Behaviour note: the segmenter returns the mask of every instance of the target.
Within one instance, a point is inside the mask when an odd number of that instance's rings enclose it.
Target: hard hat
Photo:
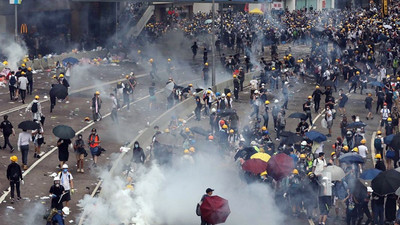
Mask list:
[[[55,76],[54,74],[53,78],[57,78],[56,74]]]
[[[168,62],[171,62],[171,60],[172,59],[168,58]]]
[[[256,90],[255,89],[254,94],[258,94],[259,92],[260,91]]]
[[[59,78],[63,78],[64,76],[65,75],[61,74],[60,73]]]
[[[308,99],[312,99],[312,96],[308,96]]]
[[[24,62],[23,64],[20,65],[23,67],[25,67],[26,66]]]
[[[217,109],[213,108],[211,110],[212,113],[216,112],[216,110]]]
[[[270,104],[270,101],[266,100],[265,103],[266,105]]]
[[[100,92],[98,91],[95,92],[96,95],[100,95]]]
[[[312,172],[310,172],[306,175],[309,176],[313,176],[315,174]]]
[[[207,62],[203,65],[208,66],[209,64]]]
[[[365,144],[366,143],[366,139],[362,139],[361,142],[361,144]]]
[[[29,70],[27,71],[32,71],[32,68],[30,67],[26,68]]]
[[[141,50],[138,50],[137,53],[140,54],[141,52]]]
[[[150,62],[152,63],[154,61],[153,58],[150,58],[149,61]]]
[[[164,131],[164,133],[169,133],[170,131],[167,127]]]
[[[356,74],[360,74],[360,71],[356,71]]]
[[[237,78],[237,75],[233,75],[233,78]]]
[[[190,87],[191,87],[194,85],[192,84],[187,85]]]
[[[185,132],[190,132],[190,129],[189,128],[185,128]]]
[[[376,154],[375,157],[377,159],[381,159],[381,157],[382,159],[381,154]]]
[[[184,152],[184,154],[189,154],[191,152],[187,149],[185,149]]]
[[[20,73],[23,75],[27,74],[23,71]]]
[[[384,102],[384,106],[387,106],[387,104],[388,103]]]
[[[227,97],[231,97],[231,93],[227,93]]]
[[[381,135],[382,133],[379,129],[377,132],[378,135]]]
[[[65,207],[67,206],[63,207],[62,211],[64,215],[69,215],[70,214],[70,210],[69,207]]]
[[[4,65],[8,65],[8,62],[6,61],[3,62]]]
[[[211,90],[207,90],[207,94],[211,94]]]
[[[126,75],[125,78],[127,79],[131,76],[128,75]]]
[[[291,54],[287,55],[290,57],[293,55]]]
[[[331,151],[331,156],[335,155],[337,153],[333,151],[332,153]]]
[[[224,92],[221,96],[221,97],[225,97],[226,96]]]
[[[189,148],[190,153],[191,152],[195,152],[195,148],[193,146]]]
[[[234,133],[234,130],[233,129],[230,129],[229,133],[232,133],[230,134]]]
[[[306,154],[300,154],[300,159],[305,159],[306,158]]]
[[[220,96],[221,95],[220,92],[216,92],[215,94],[216,96]]]
[[[355,147],[351,150],[354,152],[358,152],[358,147]]]
[[[316,88],[317,89],[321,88],[317,85]]]
[[[388,122],[392,122],[392,118],[390,116],[387,120]]]
[[[62,169],[68,169],[68,165],[67,164],[63,164]]]
[[[53,181],[60,181],[61,180],[59,176],[55,176],[53,179]]]
[[[36,94],[35,99],[38,100],[39,98],[38,94],[37,96]]]
[[[348,152],[349,148],[348,146],[344,146],[343,148],[346,152],[347,150]]]
[[[266,130],[264,131],[263,132],[264,135],[268,135],[269,133],[270,132]]]
[[[280,100],[276,99],[275,98],[274,103],[279,103],[279,101]]]
[[[263,126],[262,128],[262,132],[263,131],[267,130],[266,126]]]
[[[222,119],[219,123],[221,126],[225,124],[225,121],[223,120]]]
[[[298,170],[296,169],[295,169],[291,172],[294,174],[299,174]]]
[[[211,135],[209,135],[208,138],[208,140],[213,140],[215,138]]]
[[[271,68],[272,72],[273,71],[277,69],[274,67]]]
[[[18,157],[14,155],[10,157],[10,159],[12,162],[16,162],[18,159]]]
[[[301,144],[302,145],[304,146],[307,145],[307,141],[302,141]]]
[[[373,191],[372,187],[368,186],[367,188],[367,192],[372,193]]]
[[[228,127],[225,123],[222,127],[223,129],[227,129]]]

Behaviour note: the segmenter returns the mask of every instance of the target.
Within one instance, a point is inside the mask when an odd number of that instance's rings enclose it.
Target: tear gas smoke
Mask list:
[[[2,47],[0,51],[6,58],[9,64],[8,64],[10,69],[13,70],[17,70],[18,67],[18,63],[28,54],[28,51],[26,47],[24,42],[20,43],[18,43],[14,41],[14,37],[10,35],[0,35],[0,42],[2,43]]]

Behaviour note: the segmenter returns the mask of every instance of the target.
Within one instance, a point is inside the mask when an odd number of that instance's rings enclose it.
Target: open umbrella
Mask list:
[[[307,115],[303,113],[297,112],[295,113],[293,113],[288,116],[288,118],[297,118],[305,120],[307,117]]]
[[[351,182],[353,182],[352,185],[348,185],[350,186],[350,190],[352,194],[353,194],[356,199],[360,201],[365,199],[368,195],[367,194],[367,187],[358,179],[356,179]]]
[[[59,125],[53,128],[53,134],[57,137],[61,138],[62,139],[70,139],[74,137],[75,137],[75,132],[71,127],[64,125]]]
[[[362,157],[357,153],[353,152],[349,152],[344,154],[339,157],[339,162],[342,163],[364,163],[364,161]]]
[[[366,126],[368,125],[362,122],[355,122],[348,124],[346,127],[346,129],[352,129],[361,128]]]
[[[201,134],[199,135],[206,136],[206,138],[209,134],[210,133],[201,127],[198,127],[194,126],[196,127],[191,127],[190,130],[191,131],[194,133]]]
[[[173,146],[176,145],[177,141],[175,136],[168,133],[164,133],[157,135],[156,140],[159,143],[165,145]]]
[[[400,149],[400,133],[399,133],[395,135],[389,145],[394,149]]]
[[[248,12],[251,14],[263,15],[264,14],[263,11],[262,12],[259,8],[255,8],[252,10]]]
[[[253,159],[260,159],[265,162],[268,162],[271,157],[269,154],[260,152],[258,153],[257,153],[251,156],[250,158]]]
[[[208,24],[212,23],[212,19],[206,19],[208,20],[204,20],[206,21],[203,23]]]
[[[223,110],[218,113],[218,115],[222,117],[229,116],[236,114],[236,113],[235,111],[231,109],[226,109],[228,110]]]
[[[62,62],[64,66],[67,66],[68,63],[74,65],[74,64],[78,64],[79,62],[79,60],[73,57],[70,57],[63,59]]]
[[[319,143],[327,140],[327,137],[323,134],[319,132],[315,131],[308,131],[310,132],[306,132],[305,134],[310,140],[315,141]]]
[[[400,186],[400,174],[398,171],[394,170],[388,170],[379,174],[372,180],[371,185],[372,188],[376,194],[383,196],[388,194],[395,193]]]
[[[374,169],[369,169],[364,171],[360,176],[361,179],[366,180],[372,180],[383,171],[377,169],[373,168]]]
[[[332,181],[338,181],[342,180],[345,176],[345,174],[342,168],[335,165],[332,165],[328,166],[322,171],[331,173],[331,177]]]
[[[294,163],[293,158],[284,153],[280,153],[273,156],[272,156],[268,162],[267,171],[270,176],[274,179],[279,181],[280,180],[285,177],[291,174],[294,168]]]
[[[40,127],[39,123],[32,121],[24,121],[18,124],[18,128],[22,129],[23,130],[35,130],[40,129]]]
[[[382,26],[387,29],[392,29],[392,27],[393,26],[389,25],[386,24]]]
[[[282,131],[280,135],[280,136],[285,137],[294,136],[292,135],[297,135],[297,134],[290,131]]]
[[[376,81],[375,81],[368,83],[372,86],[380,87],[384,87],[384,84],[380,82]]]
[[[64,99],[66,98],[68,94],[68,90],[64,85],[60,84],[55,84],[57,85],[53,85],[49,93],[50,96],[54,96],[59,99]]]
[[[251,156],[257,153],[257,151],[252,147],[247,147],[243,149],[238,151],[235,155],[234,157],[235,161],[239,158],[242,158],[246,160],[250,159]]]
[[[283,143],[288,145],[297,143],[302,141],[305,139],[301,136],[297,135],[293,135],[291,136],[290,136],[284,139],[282,142]]]
[[[265,171],[266,171],[267,167],[267,162],[264,161],[260,159],[253,159],[255,158],[247,160],[242,164],[242,169],[249,172],[256,174],[259,174]]]
[[[203,202],[200,207],[201,215],[204,220],[208,223],[211,224],[215,224],[224,223],[229,215],[231,211],[230,210],[229,205],[227,200],[218,196],[211,196],[204,198]]]
[[[384,143],[390,145],[390,144],[392,141],[395,135],[396,134],[393,134],[389,135],[385,137],[384,138]]]
[[[331,87],[334,86],[333,82],[330,80],[326,80],[323,84],[322,86],[329,87],[327,86]]]

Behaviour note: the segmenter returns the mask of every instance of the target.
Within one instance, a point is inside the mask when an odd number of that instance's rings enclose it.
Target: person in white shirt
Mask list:
[[[22,158],[23,169],[26,170],[28,169],[27,165],[27,161],[29,149],[29,143],[32,139],[32,137],[31,133],[27,132],[27,130],[22,130],[24,131],[20,133],[18,139],[18,150],[22,151],[21,152]]]
[[[33,120],[41,121],[42,112],[42,108],[40,103],[39,101],[39,97],[37,94],[34,99],[27,107],[25,111],[26,112],[31,111],[32,113]]]
[[[387,108],[387,103],[385,102],[383,107],[380,111],[381,115],[381,122],[380,126],[383,127],[386,125],[387,125],[387,119],[388,119],[391,112],[390,113],[390,109]]]
[[[111,117],[114,123],[118,124],[118,119],[117,115],[118,105],[117,100],[113,93],[111,93],[110,96],[112,102],[111,113]]]
[[[60,180],[60,184],[64,187],[65,193],[63,197],[62,196],[62,201],[65,202],[65,206],[68,207],[68,204],[71,199],[71,194],[74,194],[75,191],[74,186],[73,177],[71,173],[69,172],[68,171],[68,166],[67,164],[63,164],[61,173],[60,171],[57,176],[59,176]]]
[[[21,75],[18,79],[19,89],[19,95],[21,96],[22,104],[25,104],[25,100],[27,87],[29,83],[27,78],[25,74],[25,72],[21,72],[22,77]]]
[[[313,165],[313,172],[316,176],[320,176],[322,173],[322,172],[327,165],[327,163],[325,159],[324,158],[324,152],[320,152],[318,158],[314,160]]]
[[[327,137],[331,137],[331,131],[332,133],[331,129],[333,124],[333,115],[331,110],[329,106],[327,106],[325,114],[325,116],[327,123],[327,127],[329,132],[327,136]]]

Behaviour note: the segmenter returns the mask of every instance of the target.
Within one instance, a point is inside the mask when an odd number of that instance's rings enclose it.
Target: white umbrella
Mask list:
[[[390,25],[383,25],[384,28],[388,29],[392,29],[392,26]]]
[[[338,181],[342,180],[345,176],[345,174],[342,168],[334,165],[330,165],[332,166],[328,166],[322,171],[326,172],[330,172],[331,173],[331,177],[332,181]]]

